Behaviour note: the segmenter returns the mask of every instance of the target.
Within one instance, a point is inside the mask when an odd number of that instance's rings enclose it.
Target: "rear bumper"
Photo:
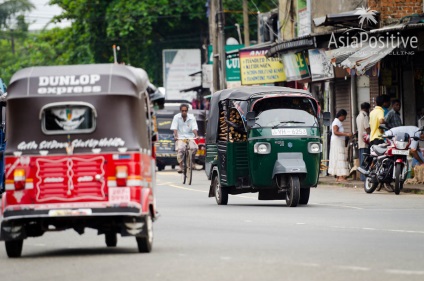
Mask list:
[[[164,166],[169,165],[173,165],[177,166],[178,164],[177,158],[176,157],[176,153],[175,156],[163,156],[159,154],[158,153],[156,159],[157,165],[162,165]]]
[[[103,216],[136,216],[142,214],[142,208],[141,204],[135,202],[123,203],[116,203],[102,202],[100,203],[69,203],[63,204],[59,203],[47,204],[18,205],[14,205],[6,207],[3,213],[2,221],[36,218],[67,217],[80,217]]]
[[[32,208],[28,208],[17,210],[4,210],[0,228],[0,240],[9,240],[24,239],[30,236],[40,236],[45,232],[51,230],[48,226],[54,226],[54,230],[76,229],[84,229],[85,227],[97,229],[102,233],[109,229],[113,229],[123,236],[142,236],[147,233],[146,224],[146,218],[148,214],[141,212],[141,205],[134,204],[129,206],[112,205],[104,207],[97,207],[93,206],[89,207],[55,208]]]

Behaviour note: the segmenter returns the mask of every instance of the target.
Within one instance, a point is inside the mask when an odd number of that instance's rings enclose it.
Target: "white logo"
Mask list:
[[[359,7],[361,8],[357,8],[355,14],[359,15],[358,20],[359,18],[359,23],[361,28],[363,28],[363,25],[366,19],[366,23],[372,22],[373,24],[377,24],[376,13],[378,12],[375,10],[371,10],[371,8]]]

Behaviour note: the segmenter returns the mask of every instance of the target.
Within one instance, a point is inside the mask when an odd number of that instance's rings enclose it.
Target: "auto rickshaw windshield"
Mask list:
[[[306,127],[318,126],[318,121],[315,116],[307,112],[302,110],[288,109],[272,109],[261,112],[256,118],[256,126],[265,127],[273,127],[296,126],[308,126]]]
[[[318,126],[318,121],[314,113],[315,111],[311,102],[307,98],[293,97],[288,98],[268,98],[256,102],[253,109],[256,114],[256,126],[266,127],[302,126]]]

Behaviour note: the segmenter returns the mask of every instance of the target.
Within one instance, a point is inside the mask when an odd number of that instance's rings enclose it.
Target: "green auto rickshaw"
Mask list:
[[[320,107],[318,103],[308,91],[283,87],[265,86],[251,86],[222,90],[212,95],[206,135],[206,160],[205,167],[206,175],[211,182],[209,197],[215,197],[218,205],[227,205],[229,195],[258,192],[258,200],[286,200],[287,205],[291,207],[309,203],[310,187],[316,187],[318,183],[322,146],[320,126]]]

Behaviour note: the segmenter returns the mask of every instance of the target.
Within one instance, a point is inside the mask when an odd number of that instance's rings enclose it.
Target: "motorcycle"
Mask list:
[[[402,189],[409,168],[407,158],[410,152],[411,136],[407,133],[398,133],[394,134],[389,130],[381,137],[386,138],[386,143],[377,145],[372,145],[370,149],[370,154],[365,154],[365,169],[361,167],[357,170],[365,175],[366,179],[364,185],[364,189],[366,193],[372,193],[376,190],[378,186],[383,184],[391,186],[394,181],[393,191],[397,196]],[[414,136],[415,141],[420,139]],[[379,128],[385,128],[383,125]]]

